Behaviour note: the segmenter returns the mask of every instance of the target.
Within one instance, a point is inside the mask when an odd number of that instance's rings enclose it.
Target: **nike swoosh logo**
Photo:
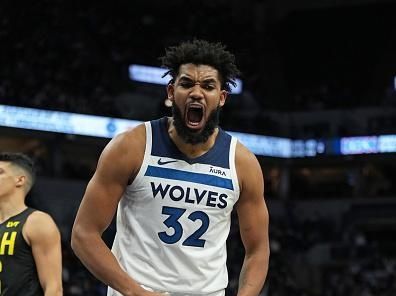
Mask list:
[[[157,165],[163,165],[171,163],[178,162],[177,160],[162,161],[161,158],[160,158],[157,163],[159,164]]]

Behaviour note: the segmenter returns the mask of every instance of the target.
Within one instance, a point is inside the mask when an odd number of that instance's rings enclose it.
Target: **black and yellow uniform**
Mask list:
[[[36,296],[43,295],[43,291],[40,285],[31,247],[26,242],[22,234],[23,227],[29,215],[36,210],[30,208],[27,209],[3,222],[0,226],[0,291],[0,296]]]

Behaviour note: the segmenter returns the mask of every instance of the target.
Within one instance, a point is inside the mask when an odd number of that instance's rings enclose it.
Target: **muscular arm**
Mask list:
[[[40,283],[44,292],[45,296],[62,296],[62,267],[60,234],[56,225],[50,216],[42,212],[36,211],[30,215],[24,227],[23,232],[25,238],[27,242],[31,247],[37,270]]]
[[[268,269],[269,257],[269,247],[268,228],[269,218],[267,209],[264,198],[264,183],[261,168],[255,156],[240,144],[238,144],[236,162],[241,188],[241,194],[236,208],[240,227],[240,232],[245,251],[245,256],[240,276],[239,283],[238,296],[257,296],[260,292],[265,281]]]
[[[100,280],[104,283],[110,286],[124,295],[154,295],[144,291],[121,267],[115,257],[102,239],[102,234],[112,221],[119,201],[126,187],[131,176],[137,173],[139,169],[144,155],[145,139],[145,127],[142,125],[133,130],[122,134],[118,136],[109,143],[102,153],[95,173],[87,187],[77,214],[72,231],[72,247],[75,253],[86,267]]]

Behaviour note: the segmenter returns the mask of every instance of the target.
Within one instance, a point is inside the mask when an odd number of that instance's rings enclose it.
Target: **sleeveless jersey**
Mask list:
[[[0,290],[0,296],[36,296],[43,295],[43,291],[40,285],[37,272],[36,267],[31,248],[26,242],[22,234],[22,230],[28,216],[36,210],[28,207],[27,209],[3,222],[0,226]]]
[[[135,179],[127,188],[119,203],[117,215],[117,231],[112,250],[124,270],[142,286],[157,291],[167,292],[171,295],[224,295],[224,290],[228,283],[226,243],[230,228],[231,212],[239,196],[239,187],[235,165],[235,155],[236,139],[220,129],[213,147],[202,156],[192,159],[187,158],[177,147],[170,138],[167,129],[168,118],[163,118],[145,123],[146,131],[146,144],[144,158],[140,169]],[[109,287],[108,295],[121,295]]]

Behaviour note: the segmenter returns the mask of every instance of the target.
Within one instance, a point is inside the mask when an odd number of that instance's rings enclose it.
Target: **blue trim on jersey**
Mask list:
[[[158,167],[149,165],[145,173],[145,176],[159,177],[159,178],[176,180],[185,181],[212,186],[233,190],[233,184],[231,179],[222,178],[220,177],[207,174],[197,173],[184,171],[168,168]]]
[[[151,121],[152,131],[152,142],[151,155],[156,156],[183,160],[190,164],[198,163],[211,165],[228,169],[230,168],[229,159],[231,136],[220,128],[213,147],[207,153],[195,158],[189,158],[181,152],[171,139],[168,133],[167,127],[168,123],[168,117],[163,117],[159,119]]]

